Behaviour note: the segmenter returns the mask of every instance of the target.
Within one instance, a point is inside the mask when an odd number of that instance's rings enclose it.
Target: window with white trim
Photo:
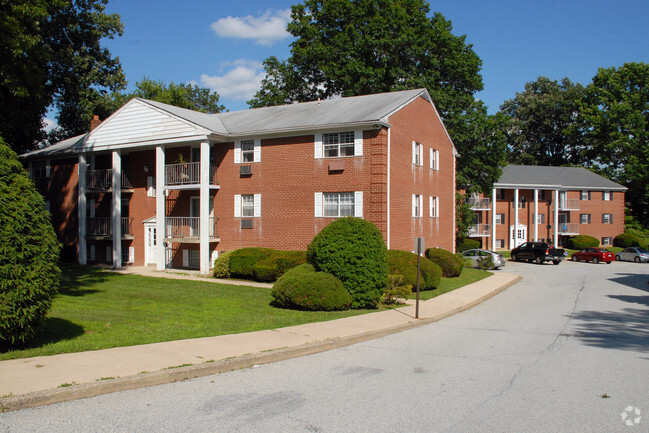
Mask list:
[[[505,224],[505,214],[503,213],[496,213],[495,224]]]
[[[604,246],[608,246],[612,245],[612,237],[602,237],[601,240],[601,244]]]
[[[243,217],[242,218],[261,217],[261,194],[244,194],[240,195],[234,195],[234,216],[237,218]]]
[[[363,191],[354,191],[352,192],[315,192],[315,217],[321,217],[334,218],[352,216],[362,218],[363,214]]]
[[[254,162],[254,140],[242,140],[241,143],[241,161],[244,163],[250,162]]]
[[[540,213],[538,214],[537,215],[537,224],[545,224],[545,213]]]
[[[586,191],[582,190],[580,194],[580,200],[584,201],[587,200],[591,200],[591,193],[590,191]]]
[[[32,179],[38,179],[45,178],[49,177],[50,165],[49,161],[35,161],[31,163],[31,170],[30,174]]]
[[[429,196],[429,215],[431,218],[435,218],[439,217],[439,199],[440,198],[436,197]]]
[[[602,223],[605,224],[612,224],[613,222],[613,215],[609,213],[603,213],[602,216]]]
[[[611,191],[603,191],[602,194],[602,200],[605,201],[610,201],[614,198],[612,198],[613,195]]]
[[[503,189],[496,189],[496,199],[499,200],[504,200],[505,198],[505,190]]]
[[[580,223],[583,224],[590,224],[591,222],[591,214],[586,213],[582,213],[581,215],[580,213]]]
[[[322,134],[323,152],[325,158],[330,158],[354,156],[355,152],[355,134],[353,130],[344,132],[326,133]]]
[[[413,194],[412,197],[412,217],[417,218],[421,217],[422,215],[423,196],[418,194]]]
[[[505,246],[505,240],[503,239],[496,239],[496,248],[504,248]]]
[[[246,163],[261,162],[261,139],[250,139],[248,140],[241,140],[235,141],[234,157],[235,163]]]
[[[414,165],[421,166],[423,165],[423,148],[422,144],[414,141],[412,143],[412,160]]]
[[[432,148],[430,150],[430,169],[433,170],[439,170],[439,151]]]

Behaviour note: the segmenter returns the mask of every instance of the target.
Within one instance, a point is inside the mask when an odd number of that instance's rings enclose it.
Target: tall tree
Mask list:
[[[505,127],[509,143],[507,161],[514,164],[559,166],[569,164],[579,165],[585,162],[583,135],[578,125],[579,104],[584,95],[584,87],[579,84],[573,84],[567,77],[559,82],[540,76],[536,81],[526,83],[524,91],[516,94],[515,98],[505,101],[500,108],[502,113],[510,118]]]
[[[18,2],[11,0],[0,0],[0,56],[2,60],[0,67],[0,133],[17,153],[33,149],[43,137],[42,119],[49,107],[55,107],[58,111],[58,121],[62,136],[74,135],[85,130],[92,114],[91,108],[103,93],[124,88],[125,79],[118,59],[113,57],[107,49],[101,46],[101,38],[111,38],[122,33],[123,27],[118,15],[103,13],[108,0],[26,0]]]
[[[480,71],[482,62],[464,36],[457,36],[452,33],[452,23],[438,12],[429,17],[430,7],[425,0],[306,0],[301,4],[293,6],[288,30],[296,39],[291,45],[291,56],[284,62],[270,56],[264,63],[266,75],[259,92],[248,102],[252,108],[340,96],[351,96],[416,88],[427,88],[447,126],[457,148],[469,148],[470,144],[461,140],[471,135],[461,118],[482,115],[487,124],[486,110],[477,109],[473,94],[483,89]],[[461,161],[471,154],[461,152],[458,165],[471,166],[471,162]],[[499,178],[498,174],[488,179],[487,183],[492,183]],[[497,155],[493,162],[496,166],[502,158]]]
[[[586,127],[586,138],[589,150],[589,157],[593,165],[611,178],[627,187],[626,199],[634,216],[645,226],[649,226],[649,64],[641,63],[627,63],[620,67],[600,68],[590,84],[586,89],[587,96],[581,107],[581,118]]]
[[[125,101],[135,97],[153,100],[183,108],[210,114],[225,111],[225,107],[219,104],[219,97],[218,93],[197,85],[184,83],[176,84],[173,82],[166,84],[161,81],[155,81],[145,77],[141,81],[137,82],[135,91],[124,96]]]

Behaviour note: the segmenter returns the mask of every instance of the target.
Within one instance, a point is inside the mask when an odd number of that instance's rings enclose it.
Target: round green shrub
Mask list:
[[[317,270],[330,273],[340,279],[345,287],[352,297],[352,308],[374,308],[379,302],[388,279],[387,249],[381,233],[373,223],[359,218],[351,217],[344,217],[336,220],[328,225],[317,234],[307,248],[307,262],[313,264]]]
[[[641,246],[641,239],[637,236],[630,233],[626,232],[616,236],[613,241],[613,245],[616,247],[620,247],[624,248],[628,247]]]
[[[431,248],[426,250],[426,257],[441,268],[443,277],[450,278],[458,277],[461,273],[464,265],[464,261],[456,255],[441,248]]]
[[[16,153],[12,150],[0,138],[0,235],[2,239],[0,243],[0,346],[12,346],[24,343],[34,336],[38,328],[43,322],[59,287],[61,274],[58,264],[60,247],[42,196],[38,193],[18,159]]]
[[[577,235],[568,239],[568,248],[572,249],[579,250],[586,248],[597,247],[600,245],[600,241],[596,238],[591,236],[585,235]]]
[[[306,263],[306,252],[302,251],[287,251],[264,248],[252,247],[233,250],[227,258],[228,274],[233,277],[247,279],[264,282],[274,282],[288,270],[302,263]],[[223,269],[218,272],[224,274]],[[220,264],[224,267],[225,263]]]
[[[335,311],[348,309],[352,303],[352,298],[339,279],[330,274],[322,272],[316,272],[314,266],[307,264],[302,264],[290,270],[276,281],[271,292],[277,306],[288,308],[294,308],[317,311]]]
[[[456,245],[457,249],[458,254],[459,253],[472,249],[477,249],[481,246],[480,242],[469,238],[464,238],[462,239],[458,239]]]
[[[230,278],[230,256],[234,250],[230,250],[223,253],[216,259],[214,263],[213,274],[215,278]]]
[[[404,284],[411,285],[413,290],[416,290],[417,276],[417,255],[411,252],[398,250],[388,250],[388,270],[389,274],[398,275],[402,276]],[[421,257],[420,264],[420,290],[432,290],[438,287],[441,280],[442,272],[440,267],[425,257]]]

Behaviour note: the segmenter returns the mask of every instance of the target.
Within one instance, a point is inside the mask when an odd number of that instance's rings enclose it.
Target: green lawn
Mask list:
[[[156,278],[119,274],[91,267],[64,265],[61,291],[54,301],[41,333],[25,349],[0,352],[0,360],[85,351],[166,341],[247,332],[336,319],[371,312],[377,310],[355,310],[336,312],[313,312],[282,309],[271,306],[270,289],[220,284],[209,282]],[[457,279],[443,279],[440,289],[422,293],[421,299],[427,299],[489,275],[474,269],[466,269]]]

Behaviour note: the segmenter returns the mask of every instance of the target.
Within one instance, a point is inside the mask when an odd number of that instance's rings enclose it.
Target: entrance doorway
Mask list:
[[[514,248],[527,241],[527,226],[519,224],[516,230],[514,225],[510,226],[510,248]]]

